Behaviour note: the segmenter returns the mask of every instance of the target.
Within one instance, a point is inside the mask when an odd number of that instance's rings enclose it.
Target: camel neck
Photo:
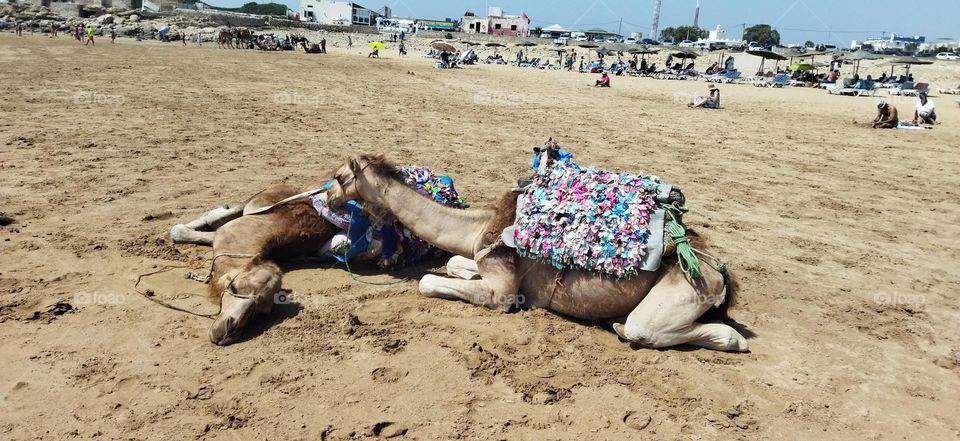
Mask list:
[[[426,197],[394,178],[378,176],[381,185],[362,195],[364,199],[386,209],[417,236],[432,245],[449,252],[472,259],[477,249],[488,222],[493,218],[493,212],[488,210],[472,210],[456,209],[442,205]]]

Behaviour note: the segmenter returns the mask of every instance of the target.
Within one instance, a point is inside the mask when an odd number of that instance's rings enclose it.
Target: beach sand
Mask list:
[[[690,110],[684,104],[707,90],[704,82],[612,77],[612,89],[590,88],[597,76],[492,65],[435,71],[430,60],[386,50],[379,61],[334,47],[329,55],[224,50],[125,40],[85,48],[68,38],[24,37],[0,34],[0,211],[17,221],[0,231],[0,439],[115,439],[306,440],[398,436],[421,439],[952,439],[960,435],[960,344],[958,303],[960,111],[951,96],[934,96],[942,124],[930,131],[870,130],[875,101],[798,88],[764,89],[722,84],[723,111]],[[185,266],[145,278],[142,287],[181,307],[213,314],[202,284],[183,278],[186,271],[207,272],[209,248],[171,245],[168,229],[222,203],[237,203],[273,184],[306,185],[357,153],[383,153],[401,163],[426,165],[455,179],[458,190],[473,207],[491,202],[528,171],[531,149],[551,136],[573,152],[579,162],[611,169],[656,174],[684,189],[691,209],[685,220],[710,238],[741,283],[739,303],[730,314],[753,334],[750,354],[729,354],[685,347],[666,350],[632,349],[602,324],[575,322],[539,309],[502,314],[460,302],[427,299],[418,294],[416,279],[425,272],[442,273],[443,261],[386,275],[372,268],[356,270],[367,280],[413,279],[391,287],[360,284],[343,269],[308,263],[287,264],[284,287],[294,292],[295,304],[278,307],[238,344],[216,348],[205,337],[210,321],[162,308],[133,293],[136,276],[172,265]],[[894,98],[903,115],[912,114],[913,99]],[[943,77],[960,78],[960,64]]]

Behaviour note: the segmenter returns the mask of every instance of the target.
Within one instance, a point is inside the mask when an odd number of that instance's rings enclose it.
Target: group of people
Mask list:
[[[937,117],[934,102],[928,98],[927,93],[920,92],[916,103],[912,121],[910,123],[914,126],[931,126],[936,124]],[[885,98],[879,98],[877,101],[877,114],[873,121],[872,128],[896,128],[900,126],[899,115],[898,109]]]

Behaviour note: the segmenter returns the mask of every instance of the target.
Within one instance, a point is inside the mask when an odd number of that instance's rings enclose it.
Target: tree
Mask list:
[[[743,37],[745,41],[751,42],[755,42],[763,46],[775,46],[780,44],[780,33],[774,29],[770,25],[764,24],[759,24],[745,29]]]
[[[809,40],[805,42],[804,46],[807,48],[812,48],[816,46],[816,44],[812,41]]]
[[[538,27],[540,26],[534,28],[530,31],[530,35],[534,35],[538,36],[542,34],[544,32],[543,31],[542,27]]]
[[[680,26],[678,27],[670,27],[666,28],[661,31],[661,39],[671,39],[674,41],[690,40],[694,41],[708,36],[708,32],[698,27],[690,26]]]

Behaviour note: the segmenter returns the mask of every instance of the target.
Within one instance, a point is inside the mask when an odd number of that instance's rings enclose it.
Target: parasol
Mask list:
[[[788,58],[783,55],[779,54],[775,52],[764,50],[748,50],[747,53],[751,55],[758,56],[762,58],[761,64],[759,70],[762,74],[765,60],[770,59],[774,59],[776,62],[775,67],[779,61],[785,60]]]
[[[844,59],[847,61],[851,61],[855,63],[855,70],[854,74],[858,73],[860,62],[862,60],[874,60],[883,58],[883,56],[863,49],[862,48],[858,50],[847,55]]]
[[[448,43],[439,40],[431,43],[431,47],[440,51],[447,52],[456,52],[456,48],[452,45]]]
[[[489,42],[484,45],[487,47],[505,47],[505,45],[500,43],[493,42]]]
[[[906,75],[909,75],[910,69],[912,65],[926,65],[933,64],[933,61],[928,60],[924,60],[916,57],[899,57],[889,60],[883,64],[889,64],[891,67],[891,76],[893,75],[893,71],[894,67],[901,65],[906,67]]]

